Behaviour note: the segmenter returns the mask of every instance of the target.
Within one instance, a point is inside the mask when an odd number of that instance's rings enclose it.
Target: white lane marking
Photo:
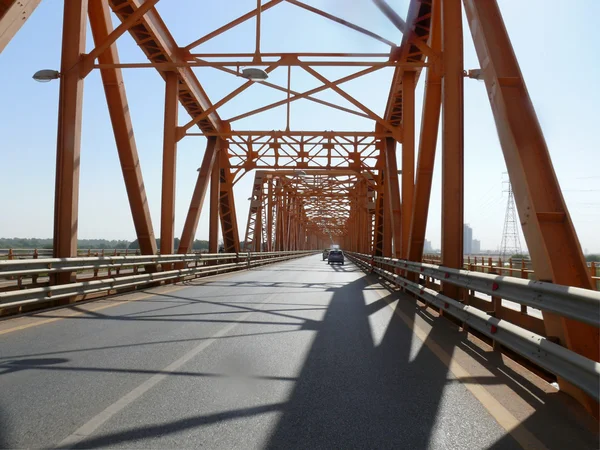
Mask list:
[[[244,322],[249,316],[258,311],[249,311],[242,314],[238,321],[228,325],[220,330],[209,339],[203,342],[160,371],[165,373],[156,374],[144,382],[101,412],[59,443],[57,447],[62,448],[69,448],[77,444],[88,437],[101,426],[152,388],[169,376],[169,373],[177,370],[234,328]],[[258,306],[262,306],[269,302],[272,297],[279,293],[272,293]]]

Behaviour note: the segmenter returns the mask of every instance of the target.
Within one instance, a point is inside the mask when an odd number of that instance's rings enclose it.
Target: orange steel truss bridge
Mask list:
[[[155,7],[160,0],[65,0],[61,65],[57,74],[60,86],[54,225],[54,258],[77,257],[79,164],[85,76],[96,70],[100,72],[141,255],[190,254],[202,208],[210,208],[209,253],[217,253],[220,232],[223,238],[224,253],[315,251],[337,244],[349,254],[368,256],[373,261],[395,260],[422,263],[435,153],[441,152],[442,194],[442,234],[440,267],[463,269],[463,204],[464,198],[463,129],[463,85],[466,77],[484,80],[536,280],[591,290],[593,283],[550,159],[548,148],[496,0],[411,0],[407,12],[396,12],[384,0],[371,0],[401,32],[401,41],[392,42],[371,31],[298,0],[257,0],[256,8],[192,42],[177,42]],[[164,129],[160,237],[155,235],[147,201],[122,71],[137,68],[155,69],[164,80]],[[300,53],[269,53],[261,51],[261,17],[286,3],[390,46],[382,53],[329,53],[319,48]],[[174,246],[176,155],[178,142],[196,136],[206,137],[207,143],[177,250]],[[543,318],[544,334],[553,342],[597,363],[600,357],[598,327],[544,309]],[[298,99],[371,121],[368,129],[352,131],[290,129],[292,106]],[[385,68],[394,69],[383,113],[375,112],[348,93],[343,84]],[[202,44],[248,21],[256,23],[254,53],[202,52]],[[41,0],[0,0],[0,52],[8,43]],[[224,119],[220,109],[257,83],[285,94],[285,98]],[[206,66],[241,79],[238,87],[221,98],[209,98],[193,69]],[[238,121],[281,106],[285,107],[286,128],[281,130],[247,130],[236,127]],[[233,192],[239,180],[248,174],[253,180],[246,230],[239,228]],[[145,62],[120,61],[117,43],[128,32],[147,58]],[[465,71],[463,62],[463,10],[481,69]],[[291,68],[300,69],[317,81],[319,86],[302,92],[291,89]],[[593,412],[598,405],[590,395],[559,376],[559,384]],[[421,77],[425,85],[420,131],[415,129],[415,86]],[[287,84],[280,85],[242,70],[251,65],[264,77],[276,69],[287,71]],[[448,298],[464,303],[465,290],[442,280],[440,292]],[[354,72],[338,79],[326,77],[319,70],[324,67],[346,67]],[[324,100],[318,93],[332,91],[346,100],[345,106]],[[417,276],[404,270],[409,265],[392,268],[389,272],[415,282]],[[57,286],[70,283],[69,272],[57,274],[53,281]],[[94,49],[86,53],[86,31],[90,25]],[[190,116],[177,117],[180,103]],[[442,147],[436,148],[439,128]],[[118,18],[118,26],[113,27],[112,14]],[[415,133],[421,134],[415,149]]]

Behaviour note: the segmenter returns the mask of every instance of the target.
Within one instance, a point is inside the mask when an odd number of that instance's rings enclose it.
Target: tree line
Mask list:
[[[0,249],[52,249],[53,239],[49,238],[45,239],[41,238],[0,238]],[[137,239],[133,241],[123,240],[89,239],[78,239],[78,249],[139,249],[139,244]],[[208,241],[204,240],[194,240],[193,247],[194,250],[208,250]],[[179,244],[179,238],[174,238],[174,247],[176,251]],[[157,248],[160,248],[160,237],[157,240]]]

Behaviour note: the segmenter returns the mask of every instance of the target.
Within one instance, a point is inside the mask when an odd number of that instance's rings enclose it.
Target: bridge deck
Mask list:
[[[457,330],[450,323],[398,294],[392,294],[352,265],[329,267],[318,255],[266,267],[65,308],[0,323],[0,447],[171,448],[453,448],[596,448],[596,434],[582,427],[579,407],[531,374]]]

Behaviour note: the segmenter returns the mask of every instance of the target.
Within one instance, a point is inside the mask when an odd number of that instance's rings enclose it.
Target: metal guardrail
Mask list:
[[[524,279],[531,279],[535,273],[532,268],[531,261],[527,259],[515,258],[510,258],[503,260],[497,256],[473,256],[464,257],[462,268],[466,270],[500,274],[506,274],[509,276],[519,276]],[[588,270],[593,283],[593,289],[600,291],[600,266],[595,260],[587,263]],[[421,262],[437,265],[441,264],[441,255],[437,254],[424,254]]]
[[[240,270],[311,254],[314,251],[292,251],[286,252],[240,253],[166,255],[162,256],[116,256],[89,258],[59,258],[28,260],[14,260],[0,261],[0,278],[20,277],[33,277],[45,274],[72,272],[90,269],[117,269],[131,267],[155,265],[159,270],[161,265],[182,264],[186,266],[170,270],[81,281],[54,286],[32,287],[4,292],[0,292],[0,309],[52,301],[61,298],[92,294],[145,285],[170,280],[178,280],[233,270]]]
[[[600,292],[580,288],[558,285],[550,283],[491,274],[448,268],[431,264],[420,263],[383,257],[376,261],[414,273],[421,274],[464,288],[498,297],[545,311],[550,312],[595,326],[600,328]]]
[[[0,247],[0,260],[7,259],[11,260],[16,259],[28,259],[51,258],[53,254],[53,250],[44,248],[11,248],[1,249]],[[105,256],[130,255],[140,255],[140,249],[119,249],[107,248],[103,249],[85,248],[77,248],[77,257]]]
[[[535,303],[535,307],[561,314],[566,311],[571,318],[586,318],[585,322],[599,327],[600,293],[586,290],[495,275],[484,274],[407,261],[348,252],[348,256],[362,268],[369,269],[413,294],[417,297],[451,315],[470,327],[489,337],[546,370],[570,382],[581,389],[596,400],[600,400],[600,364],[552,342],[546,338],[509,322],[494,317],[481,310],[458,301],[391,271],[375,265],[387,266],[395,271],[399,269],[428,276],[458,286],[484,292],[492,292],[494,296],[505,298],[509,295],[512,301],[524,304]],[[568,303],[563,307],[558,305],[559,300]],[[583,316],[588,313],[592,314],[588,317]]]

